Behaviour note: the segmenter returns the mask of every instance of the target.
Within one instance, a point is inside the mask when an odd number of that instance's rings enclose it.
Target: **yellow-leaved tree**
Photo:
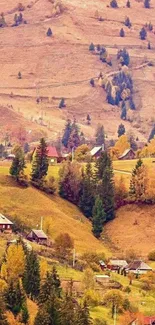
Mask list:
[[[123,154],[125,150],[130,148],[130,142],[129,144],[128,139],[126,135],[123,135],[119,137],[117,142],[116,143],[114,147],[119,153],[119,155],[122,155]]]
[[[1,269],[1,274],[2,278],[8,281],[14,281],[18,280],[18,278],[22,276],[24,272],[25,268],[25,256],[24,251],[22,245],[18,244],[18,245],[17,245],[14,244],[10,245],[6,253],[6,262],[3,263]]]

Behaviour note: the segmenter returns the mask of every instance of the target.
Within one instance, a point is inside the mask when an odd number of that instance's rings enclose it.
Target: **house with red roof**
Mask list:
[[[47,148],[48,154],[49,163],[50,165],[55,164],[57,164],[59,156],[57,151],[56,147],[52,146],[48,146]]]
[[[155,316],[145,316],[144,319],[143,325],[155,325]]]

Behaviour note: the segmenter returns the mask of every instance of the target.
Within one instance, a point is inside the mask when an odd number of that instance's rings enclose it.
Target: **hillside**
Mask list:
[[[153,31],[147,33],[147,40],[143,41],[139,39],[139,31],[145,23],[155,24],[155,0],[151,0],[151,9],[144,9],[142,1],[133,0],[130,8],[126,8],[126,0],[118,0],[118,9],[109,8],[109,0],[84,1],[80,0],[62,0],[63,11],[56,16],[54,10],[55,2],[47,0],[21,1],[24,7],[23,16],[27,23],[15,27],[11,27],[14,21],[14,16],[18,11],[18,0],[5,2],[1,0],[0,5],[8,27],[0,28],[0,38],[1,42],[0,57],[1,78],[3,82],[0,87],[0,111],[5,115],[3,110],[6,106],[9,111],[5,125],[3,124],[1,130],[10,133],[15,131],[20,125],[27,130],[27,137],[31,131],[32,136],[31,140],[36,140],[43,133],[53,140],[62,132],[66,119],[75,117],[87,137],[92,137],[98,121],[103,123],[109,138],[116,137],[118,125],[120,124],[120,108],[107,104],[105,91],[99,86],[92,88],[89,83],[91,78],[97,78],[100,72],[107,73],[118,70],[118,64],[115,59],[118,49],[125,47],[129,52],[131,60],[130,69],[134,83],[134,99],[136,106],[136,111],[132,113],[132,122],[124,121],[126,129],[133,129],[136,136],[141,140],[146,141],[151,128],[154,122],[154,106],[153,108],[155,82],[154,77],[155,67],[143,63],[155,60],[155,40]],[[112,67],[102,63],[97,56],[90,53],[88,49],[91,42],[105,46],[112,59]],[[59,102],[62,96],[66,99],[66,107],[62,110],[58,109]],[[126,28],[123,23],[126,16],[130,18],[132,25],[131,29]],[[86,126],[86,115],[91,114],[92,122],[91,126]],[[50,26],[54,35],[50,38],[46,36],[46,32]],[[122,26],[125,31],[125,37],[118,37]],[[97,10],[103,21],[95,19],[95,10]],[[42,98],[42,103],[36,104],[36,97]],[[151,50],[147,49],[147,41],[151,41]],[[18,79],[19,70],[22,75],[22,79]],[[11,121],[13,125],[10,131]]]
[[[106,233],[111,242],[114,246],[119,254],[123,254],[127,251],[131,249],[138,253],[139,256],[146,257],[150,251],[154,250],[155,244],[155,235],[154,237],[155,229],[155,206],[144,205],[139,205],[131,204],[133,205],[128,205],[120,208],[117,212],[115,220],[110,223],[106,225]]]
[[[66,232],[70,234],[74,240],[75,246],[77,253],[79,253],[90,250],[93,251],[102,251],[109,254],[108,249],[99,241],[92,235],[91,230],[91,225],[88,221],[76,207],[68,202],[62,199],[56,195],[50,197],[39,191],[31,187],[24,189],[18,186],[9,176],[4,176],[2,173],[0,176],[0,209],[1,213],[12,218],[15,222],[20,223],[29,228],[29,229],[39,227],[40,223],[41,217],[43,217],[43,227],[44,231],[48,234],[51,239],[53,239],[62,232]]]

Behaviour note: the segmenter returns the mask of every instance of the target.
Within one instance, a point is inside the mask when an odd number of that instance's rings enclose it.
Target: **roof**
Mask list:
[[[102,146],[97,146],[93,148],[92,149],[90,152],[91,156],[93,156],[101,150],[102,150]]]
[[[37,230],[33,229],[32,230],[30,233],[30,235],[29,233],[27,237],[30,237],[28,238],[32,237],[31,233],[33,232],[39,239],[47,239],[47,237],[45,233],[41,230]]]
[[[0,215],[0,224],[3,225],[13,225],[13,223],[11,221],[1,214]]]
[[[107,275],[95,275],[95,278],[107,279],[111,278]]]
[[[127,267],[128,270],[150,270],[151,272],[152,268],[142,261],[141,260],[137,260],[135,261],[134,261],[130,263],[129,264]]]
[[[113,260],[111,259],[108,264],[115,266],[123,266],[124,267],[128,265],[126,261],[127,260],[117,260],[119,259]]]
[[[144,325],[151,325],[154,321],[155,323],[155,316],[150,316],[152,317],[147,316],[145,317],[144,318]]]
[[[120,157],[119,155],[119,159],[124,157],[131,151],[135,154],[133,150],[130,148],[128,149],[126,149]]]
[[[105,262],[102,260],[100,260],[99,263],[101,266],[106,266]]]
[[[58,158],[59,157],[57,152],[56,147],[50,146],[47,147],[48,155],[47,153],[48,157],[54,157]]]

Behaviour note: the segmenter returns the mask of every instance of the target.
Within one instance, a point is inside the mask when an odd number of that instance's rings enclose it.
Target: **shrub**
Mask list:
[[[155,261],[155,250],[151,251],[148,255],[148,259],[152,261]]]
[[[113,8],[118,8],[118,5],[116,0],[113,0],[110,2],[110,6]]]
[[[128,66],[130,62],[130,59],[129,54],[125,48],[123,49],[118,51],[117,55],[117,59],[119,59],[122,65],[124,65]]]
[[[24,11],[25,9],[24,5],[21,3],[19,3],[18,6],[18,11]]]
[[[148,43],[148,49],[150,50],[151,49],[151,45],[149,41]]]
[[[89,289],[85,291],[84,296],[84,301],[86,301],[89,306],[94,307],[99,305],[101,301],[101,299],[100,295],[97,291],[92,289]]]
[[[124,29],[122,28],[121,27],[120,33],[120,37],[124,37],[125,35]]]

